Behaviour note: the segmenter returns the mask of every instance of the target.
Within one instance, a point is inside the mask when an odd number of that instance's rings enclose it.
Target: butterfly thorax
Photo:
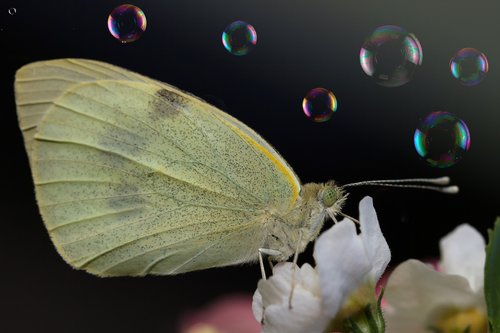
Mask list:
[[[321,184],[309,183],[302,186],[301,193],[292,209],[283,214],[279,212],[272,212],[267,220],[268,232],[268,236],[265,241],[264,247],[271,249],[280,251],[282,255],[272,258],[278,261],[285,260],[297,251],[300,253],[304,251],[308,243],[315,239],[320,232],[325,221],[328,216],[333,216],[340,212],[346,197],[343,191],[332,182]],[[333,193],[333,199],[327,200],[324,199]]]

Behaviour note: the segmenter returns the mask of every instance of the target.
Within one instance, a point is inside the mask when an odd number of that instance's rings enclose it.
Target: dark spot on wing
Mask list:
[[[151,104],[151,108],[152,112],[151,115],[153,119],[158,120],[165,118],[176,116],[180,113],[180,109],[185,107],[189,103],[187,99],[174,92],[165,89],[161,89],[156,92],[158,98],[154,98]]]

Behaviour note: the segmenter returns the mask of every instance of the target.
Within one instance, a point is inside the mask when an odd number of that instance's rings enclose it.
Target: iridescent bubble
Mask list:
[[[473,48],[463,48],[456,53],[450,60],[450,67],[452,75],[464,85],[469,86],[473,86],[479,84],[487,74],[489,69],[488,61],[485,55],[481,52]]]
[[[17,11],[16,8],[13,7],[8,9],[8,13],[11,15],[15,15]]]
[[[316,122],[324,122],[329,120],[337,109],[338,103],[336,98],[334,94],[330,91],[326,89],[322,88],[315,88],[310,90],[303,100],[302,106],[303,110],[307,117]]]
[[[380,85],[388,87],[395,87],[403,85],[410,81],[416,69],[422,64],[423,56],[421,45],[415,35],[398,26],[388,25],[379,27],[367,38],[360,51],[360,60],[361,66],[365,73],[373,78]]]
[[[228,51],[234,55],[245,55],[249,53],[255,46],[257,42],[257,35],[255,30],[253,26],[243,21],[235,21],[226,27],[222,35],[222,42],[224,46]]]
[[[440,168],[450,167],[461,160],[470,147],[470,133],[466,123],[456,116],[448,112],[439,111],[430,113],[421,123],[414,133],[414,143],[417,153],[432,166]]]
[[[133,42],[140,38],[146,29],[147,21],[144,12],[138,7],[128,4],[124,4],[115,8],[108,17],[108,29],[112,35],[123,43]]]

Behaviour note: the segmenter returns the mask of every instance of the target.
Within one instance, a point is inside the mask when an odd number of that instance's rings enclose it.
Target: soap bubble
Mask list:
[[[470,147],[470,133],[466,123],[456,116],[448,112],[439,111],[430,113],[421,123],[414,133],[414,143],[417,153],[432,166],[440,168],[450,167],[461,160]]]
[[[310,90],[303,100],[302,107],[303,105],[303,110],[307,117],[316,122],[323,122],[328,121],[336,110],[338,105],[337,100],[333,93],[327,89],[321,88],[315,88]]]
[[[379,27],[367,38],[360,51],[360,64],[365,73],[370,76],[380,85],[388,87],[395,87],[403,85],[410,81],[416,69],[422,64],[423,56],[421,45],[415,35],[398,26],[389,25]]]
[[[257,42],[257,35],[255,30],[253,26],[243,21],[235,21],[226,27],[222,35],[222,42],[224,46],[228,51],[234,55],[245,55],[249,53],[255,46]]]
[[[481,52],[473,48],[463,48],[454,55],[450,61],[450,67],[452,75],[461,83],[466,86],[473,86],[479,84],[487,74],[489,69],[488,61],[485,55]]]
[[[127,4],[123,4],[115,8],[108,17],[108,28],[111,34],[117,39],[123,43],[133,42],[140,38],[146,29],[147,21],[144,12],[139,8],[135,6]]]

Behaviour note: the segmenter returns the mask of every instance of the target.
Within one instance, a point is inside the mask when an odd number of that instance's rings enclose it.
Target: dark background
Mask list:
[[[20,1],[2,0],[0,7],[0,36],[1,40],[0,93],[2,160],[1,165],[0,332],[175,332],[179,316],[189,310],[200,308],[221,295],[233,292],[253,292],[260,274],[257,265],[216,269],[170,277],[118,278],[101,279],[70,268],[54,250],[38,213],[29,167],[16,117],[13,90],[14,73],[22,65],[38,60],[69,57],[91,58],[115,64],[169,83],[210,101],[253,128],[277,148],[304,182],[334,180],[342,184],[363,180],[391,178],[449,176],[462,190],[454,196],[412,190],[357,188],[352,190],[344,212],[357,217],[357,204],[364,195],[371,195],[393,255],[392,267],[408,257],[425,258],[438,256],[438,240],[458,224],[468,222],[485,234],[499,211],[500,125],[500,41],[499,0],[457,1],[361,1],[307,0],[239,1],[229,0],[135,1],[131,3],[144,9],[148,22],[147,30],[139,41],[122,45],[109,34],[106,24],[107,16],[121,1]],[[385,88],[377,85],[363,73],[359,63],[359,51],[364,40],[376,27],[388,24],[399,25],[414,33],[420,41],[424,52],[423,65],[408,84],[398,88]],[[454,112],[468,124],[471,134],[471,148],[462,161],[448,169],[434,169],[419,158],[413,146],[413,134],[419,120],[430,112],[440,110]],[[485,53],[490,63],[490,73],[477,87],[463,87],[449,73],[449,59],[462,47],[474,47]],[[333,91],[340,102],[337,112],[328,123],[313,123],[305,117],[301,109],[302,98],[313,87],[324,87]],[[252,23],[258,33],[258,43],[248,56],[238,57],[229,54],[222,46],[221,33],[228,24],[239,19]],[[311,248],[300,258],[310,261]],[[10,7],[18,9],[15,15],[7,14]]]

